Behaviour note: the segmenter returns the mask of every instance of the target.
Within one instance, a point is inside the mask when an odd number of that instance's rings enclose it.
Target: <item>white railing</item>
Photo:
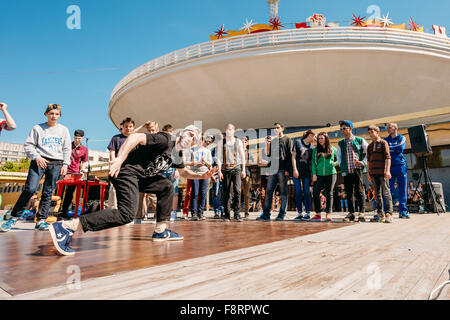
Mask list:
[[[377,44],[378,43],[382,44],[386,43],[438,50],[450,56],[450,39],[424,33],[407,30],[384,28],[336,27],[331,28],[290,29],[237,36],[198,44],[176,51],[152,60],[145,64],[135,69],[120,81],[114,89],[111,95],[111,104],[121,95],[121,93],[125,90],[135,81],[147,76],[154,72],[170,66],[197,59],[201,57],[223,54],[253,48],[291,44],[334,43],[352,43],[356,42]]]

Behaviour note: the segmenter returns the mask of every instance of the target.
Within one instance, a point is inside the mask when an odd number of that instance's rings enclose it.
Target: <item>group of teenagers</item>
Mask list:
[[[236,127],[230,123],[225,128],[224,141],[215,141],[215,154],[208,158],[207,147],[215,140],[210,137],[203,137],[201,132],[196,126],[190,125],[174,133],[172,129],[152,132],[150,122],[146,123],[147,133],[136,132],[141,128],[126,132],[127,121],[123,122],[122,134],[127,132],[110,161],[109,176],[115,191],[116,205],[100,211],[83,214],[79,218],[50,223],[46,222],[52,195],[57,180],[68,173],[68,169],[76,157],[80,157],[81,139],[74,139],[85,134],[80,130],[76,130],[73,143],[66,127],[58,123],[62,109],[59,104],[49,104],[45,111],[47,122],[34,126],[24,144],[25,151],[31,162],[25,188],[11,212],[11,219],[2,224],[0,230],[5,233],[14,226],[22,215],[31,197],[35,194],[41,179],[45,174],[45,179],[37,216],[36,230],[48,230],[56,250],[63,255],[74,255],[75,251],[70,246],[73,237],[77,231],[94,232],[131,223],[141,209],[142,198],[147,194],[154,194],[156,198],[156,224],[152,239],[157,242],[183,240],[183,236],[169,229],[167,224],[174,209],[174,177],[183,177],[193,183],[194,212],[201,218],[204,188],[202,184],[210,180],[221,183],[222,204],[224,208],[223,219],[231,220],[228,203],[232,194],[233,219],[240,221],[240,197],[241,181],[249,176],[247,163],[249,156],[247,141],[236,138]],[[403,153],[406,139],[397,133],[397,124],[388,124],[389,136],[384,140],[379,137],[379,128],[374,126],[368,127],[372,142],[369,146],[363,138],[352,135],[353,124],[346,119],[340,123],[344,139],[339,141],[337,149],[332,146],[326,133],[321,131],[317,136],[310,130],[305,133],[302,139],[292,140],[284,134],[284,126],[278,122],[274,124],[275,137],[267,136],[263,156],[258,161],[262,171],[264,190],[264,208],[257,220],[270,221],[274,190],[279,185],[281,205],[277,220],[283,220],[286,214],[287,202],[287,183],[291,172],[296,186],[296,197],[299,214],[296,220],[319,220],[321,204],[315,205],[317,214],[313,219],[309,217],[307,200],[305,204],[306,215],[302,215],[302,202],[299,190],[309,188],[310,180],[314,183],[315,192],[325,192],[327,220],[332,207],[332,192],[337,176],[336,166],[340,167],[348,197],[349,213],[344,220],[362,220],[364,211],[362,187],[362,177],[367,168],[370,181],[374,184],[377,196],[378,220],[391,222],[392,204],[389,186],[396,180],[401,190],[404,179],[406,204],[406,168]],[[356,218],[353,202],[353,194],[359,203],[360,213]],[[406,206],[399,205],[400,217],[408,217]],[[383,196],[387,205],[383,209]],[[79,166],[70,171],[82,170]],[[317,147],[312,146],[317,139]]]

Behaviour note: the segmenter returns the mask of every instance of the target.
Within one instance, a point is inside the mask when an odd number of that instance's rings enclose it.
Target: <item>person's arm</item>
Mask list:
[[[192,180],[207,179],[211,178],[218,170],[218,168],[213,168],[211,169],[207,172],[202,174],[193,172],[188,168],[184,167],[186,168],[181,168],[177,169],[181,177]]]
[[[16,124],[14,120],[9,113],[8,114],[7,107],[8,107],[6,103],[0,103],[0,110],[3,112],[4,116],[7,126],[5,129],[6,130],[11,131],[15,129],[16,129]]]
[[[296,151],[292,151],[291,154],[291,159],[293,171],[293,176],[296,178],[298,178],[299,174],[298,169],[296,165]]]
[[[312,175],[313,175],[312,180],[313,182],[317,181],[317,174],[316,176],[317,170],[317,164],[316,166],[317,160],[316,162],[317,154],[317,148],[314,148],[312,155],[311,163],[311,167]]]
[[[245,154],[244,150],[243,143],[240,139],[238,143],[241,157],[241,177],[243,180],[246,176],[246,169],[245,171],[246,163]]]
[[[41,156],[38,152],[37,145],[38,147],[39,135],[37,127],[38,126],[36,126],[32,128],[32,129],[24,144],[24,150],[28,158],[33,161],[36,161],[38,167],[46,169],[48,161],[41,157]]]
[[[388,143],[384,140],[383,140],[385,148],[384,147],[385,153],[385,166],[384,175],[387,180],[391,179],[391,177],[392,177],[390,172],[391,162],[390,152]]]
[[[134,133],[139,133],[139,132],[144,126],[148,125],[153,121],[148,121],[144,123],[140,126],[136,128],[133,132]]]
[[[128,156],[128,155],[136,146],[141,145],[147,145],[147,135],[142,133],[133,133],[127,138],[121,147],[117,156],[110,164],[110,168],[109,173],[110,176],[116,178],[120,171],[121,166]]]
[[[367,141],[363,138],[363,144],[362,142],[363,151],[365,155],[364,160],[363,158],[363,162],[362,160],[364,166],[367,166],[367,158],[368,160],[367,156],[368,152],[367,151],[368,145]]]
[[[63,153],[63,157],[64,159],[60,174],[61,176],[65,176],[67,173],[67,169],[69,166],[71,162],[70,157],[71,159],[72,147],[72,143],[70,134],[67,128],[65,128],[64,133],[65,131],[63,138],[63,145],[62,149]]]
[[[338,145],[336,153],[337,161],[340,167],[341,165],[341,148],[339,144]]]

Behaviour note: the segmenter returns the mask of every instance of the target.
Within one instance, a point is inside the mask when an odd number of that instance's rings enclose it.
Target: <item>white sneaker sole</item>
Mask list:
[[[53,225],[50,225],[48,230],[49,230],[54,246],[58,252],[62,255],[67,256],[71,256],[75,255],[75,252],[70,252],[72,253],[66,252],[59,247],[57,239]]]
[[[155,238],[151,239],[155,242],[159,242],[172,241],[179,241],[184,240],[184,237],[180,237],[182,238]]]

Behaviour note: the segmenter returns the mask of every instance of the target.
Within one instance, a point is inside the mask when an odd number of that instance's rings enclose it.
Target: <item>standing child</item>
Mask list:
[[[27,179],[24,190],[21,194],[11,213],[11,219],[4,223],[0,228],[2,232],[7,232],[14,226],[25,210],[30,199],[37,190],[42,176],[45,175],[45,179],[37,216],[36,230],[47,231],[49,226],[45,221],[47,218],[50,207],[53,190],[60,175],[65,176],[70,162],[71,150],[71,138],[68,129],[64,126],[58,123],[61,113],[61,106],[57,104],[49,104],[44,114],[47,118],[47,122],[34,126],[24,144],[24,149],[27,156],[31,161]]]
[[[377,216],[373,219],[377,221],[389,223],[393,222],[392,216],[393,208],[392,199],[389,185],[389,181],[391,178],[390,170],[391,158],[389,150],[389,144],[379,136],[380,129],[376,125],[371,125],[368,130],[370,137],[372,141],[368,147],[367,151],[368,165],[368,178],[370,182],[372,182],[376,196],[377,210]],[[383,208],[383,196],[386,202],[386,215],[384,215]]]

